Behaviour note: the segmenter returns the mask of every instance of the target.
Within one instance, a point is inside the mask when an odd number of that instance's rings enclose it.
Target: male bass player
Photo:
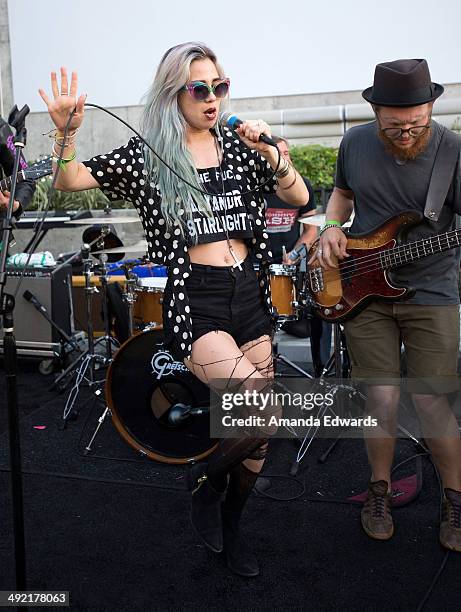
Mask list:
[[[436,389],[422,389],[420,380],[432,377],[444,377],[444,392],[457,389],[457,365],[459,338],[459,298],[458,294],[459,252],[453,248],[400,267],[393,275],[393,284],[413,287],[416,293],[404,302],[374,300],[344,325],[352,364],[352,376],[361,379],[378,379],[367,385],[367,408],[391,434],[385,438],[366,438],[366,445],[372,472],[366,501],[361,514],[362,527],[370,537],[380,540],[390,539],[394,531],[391,509],[390,484],[395,442],[395,431],[400,389],[395,380],[400,378],[400,348],[404,344],[410,391],[423,428],[423,432],[443,482],[444,494],[440,541],[446,548],[461,552],[461,444],[458,425],[445,396]],[[349,129],[339,149],[335,187],[327,208],[326,219],[316,255],[323,270],[333,270],[339,261],[347,262],[347,238],[339,227],[356,211],[351,233],[368,232],[379,226],[388,218],[407,210],[424,211],[432,171],[444,128],[431,119],[433,103],[443,92],[443,87],[431,81],[428,65],[425,59],[403,59],[376,65],[373,85],[361,94],[373,107],[376,121]],[[424,238],[454,229],[456,214],[461,214],[461,172],[458,152],[454,174],[437,221],[426,218],[408,233],[408,240]],[[446,434],[438,437],[430,435],[443,422]],[[461,151],[461,138],[454,137],[456,150]]]

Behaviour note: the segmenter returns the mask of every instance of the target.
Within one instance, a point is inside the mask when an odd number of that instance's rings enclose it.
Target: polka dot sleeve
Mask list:
[[[268,162],[260,156],[260,154],[254,151],[253,152],[258,183],[260,185],[268,181],[263,187],[263,191],[266,193],[275,193],[278,187],[278,183],[273,170]]]
[[[113,200],[122,200],[134,201],[136,197],[136,188],[139,188],[139,184],[142,179],[144,164],[141,148],[137,138],[131,138],[127,144],[111,151],[105,154],[96,156],[83,162],[84,164],[98,182],[104,194]]]

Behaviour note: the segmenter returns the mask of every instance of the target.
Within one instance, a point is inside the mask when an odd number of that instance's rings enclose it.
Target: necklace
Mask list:
[[[242,272],[242,264],[244,260],[242,259],[239,260],[231,244],[227,228],[227,195],[225,191],[223,173],[223,169],[221,163],[221,156],[216,137],[214,137],[214,141],[217,155],[218,165],[220,174],[222,190],[222,195],[224,199],[224,210],[226,218],[226,223],[223,224],[226,237],[227,245],[229,252],[231,256],[234,261],[232,268],[237,268]]]

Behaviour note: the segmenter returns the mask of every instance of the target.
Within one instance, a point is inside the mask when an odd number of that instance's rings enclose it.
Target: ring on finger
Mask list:
[[[62,97],[63,96],[65,96],[70,95],[66,92],[61,92]]]

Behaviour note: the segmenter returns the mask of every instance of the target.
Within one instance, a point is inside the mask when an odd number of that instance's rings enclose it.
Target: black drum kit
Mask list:
[[[128,254],[145,254],[148,242],[142,240],[132,246],[123,246],[113,228],[117,223],[136,222],[137,218],[108,216],[100,219],[81,219],[70,223],[93,225],[83,233],[83,246],[73,257],[81,256],[85,283],[88,347],[57,379],[56,384],[73,376],[74,384],[68,396],[63,413],[63,427],[71,416],[76,414],[74,408],[81,386],[85,381],[100,399],[105,396],[104,409],[84,453],[90,452],[95,438],[107,415],[111,415],[115,427],[125,441],[138,452],[156,461],[172,464],[184,464],[206,457],[214,448],[217,442],[209,437],[209,388],[201,382],[180,362],[176,361],[163,344],[162,319],[162,307],[166,276],[141,276],[136,273],[137,266],[156,274],[158,270],[144,259],[120,262]],[[305,283],[306,255],[293,265],[277,264],[270,265],[270,285],[278,330],[285,322],[311,317],[312,303]],[[102,337],[95,339],[91,316],[93,295],[101,287],[105,331]],[[283,363],[294,370],[297,376],[313,378],[311,374],[275,351],[275,361]],[[126,333],[114,337],[110,312],[125,318],[119,328],[126,329]],[[120,291],[121,304],[114,308],[114,293],[110,289],[115,278],[120,279],[124,289]],[[107,263],[119,265],[125,276],[109,277]],[[108,367],[104,380],[96,379],[95,370]],[[98,345],[103,347],[103,352],[97,350]]]

